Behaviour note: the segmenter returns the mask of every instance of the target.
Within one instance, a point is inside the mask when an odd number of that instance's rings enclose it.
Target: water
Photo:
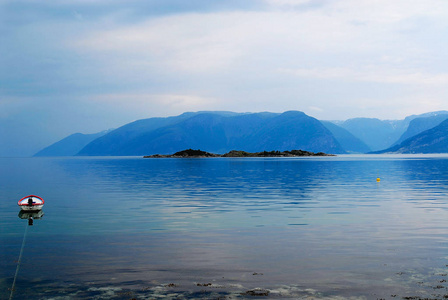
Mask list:
[[[45,198],[44,217],[28,227],[26,242],[12,297],[18,299],[225,299],[251,298],[396,299],[407,297],[441,299],[448,294],[448,155],[392,156],[383,155],[304,158],[260,158],[146,159],[134,157],[104,158],[0,158],[0,299],[9,299],[27,221],[19,218],[17,201],[28,194],[35,194]]]

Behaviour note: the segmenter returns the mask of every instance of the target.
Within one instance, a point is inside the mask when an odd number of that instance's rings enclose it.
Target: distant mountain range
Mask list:
[[[88,144],[94,140],[106,134],[109,131],[103,131],[103,132],[92,134],[88,134],[76,133],[69,136],[41,150],[34,155],[38,157],[41,156],[74,156],[83,148]]]
[[[350,132],[342,127],[335,124],[329,121],[320,121],[333,135],[347,153],[366,153],[371,151],[371,148],[367,144]]]
[[[388,147],[397,140],[406,129],[407,125],[404,120],[400,121],[381,120],[372,118],[353,118],[355,119],[350,119],[343,122],[336,122],[336,124],[348,131],[365,143],[370,149],[372,151],[384,149]]]
[[[402,135],[393,145],[397,145],[410,138],[420,133],[435,127],[441,123],[448,118],[448,112],[436,112],[431,115],[424,115],[417,118],[412,119],[409,124],[407,129]]]
[[[381,151],[377,151],[376,153],[448,153],[448,115],[444,115],[442,116],[437,116],[415,119],[410,125],[408,131],[403,134],[398,143],[391,147]],[[409,138],[405,139],[407,136],[411,136]],[[414,136],[410,134],[415,133]],[[432,127],[435,123],[436,125]]]
[[[448,135],[443,125],[448,116],[448,112],[442,111],[410,116],[402,120],[383,120],[367,118],[358,118],[345,121],[320,121],[299,111],[290,111],[283,113],[250,113],[212,112],[191,112],[172,117],[143,119],[130,123],[111,131],[87,135],[78,133],[70,136],[38,152],[35,156],[110,156],[168,154],[190,148],[216,153],[224,153],[234,150],[253,152],[277,150],[281,151],[297,149],[314,152],[322,152],[335,154],[380,152],[415,153],[448,152],[448,146],[444,149],[442,144],[434,141]]]
[[[140,120],[117,129],[93,141],[81,150],[77,155],[136,155],[169,154],[185,149],[193,148],[215,153],[225,153],[236,149],[250,152],[278,150],[280,151],[298,149],[314,152],[345,153],[346,152],[330,131],[318,120],[298,111],[290,111],[282,114],[267,113],[235,114],[216,112],[209,112],[191,113],[169,118]]]

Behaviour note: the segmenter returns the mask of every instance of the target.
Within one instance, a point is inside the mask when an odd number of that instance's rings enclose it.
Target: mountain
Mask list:
[[[407,123],[411,123],[409,122],[417,118],[423,118],[436,116],[440,115],[444,115],[448,114],[448,111],[443,110],[439,111],[429,112],[417,115],[412,115],[405,118],[405,121],[407,121]]]
[[[436,126],[430,129],[422,132],[412,137],[407,139],[398,145],[392,147],[375,153],[448,153],[448,119]]]
[[[125,150],[129,142],[134,140],[138,140],[141,135],[147,134],[161,128],[173,125],[198,115],[206,113],[207,112],[187,112],[178,116],[168,117],[164,118],[160,117],[138,120],[120,127],[93,141],[84,147],[77,155],[100,156],[127,155],[122,153],[132,152],[132,150]],[[224,116],[232,116],[239,115],[238,113],[228,112],[210,112],[208,113]],[[137,147],[141,147],[138,144]]]
[[[220,115],[206,113],[197,115],[183,121],[146,132],[142,133],[136,137],[127,141],[120,149],[117,149],[114,155],[131,155],[160,154],[166,154],[189,148],[195,148],[210,152],[220,153],[225,150],[226,143],[226,139],[223,127],[223,121],[224,117]]]
[[[179,116],[166,118],[152,118],[133,122],[117,129],[93,141],[81,150],[77,155],[136,155],[169,154],[185,149],[193,148],[215,153],[224,153],[235,149],[254,152],[261,151],[301,149],[314,152],[345,153],[345,151],[330,131],[318,120],[298,111],[290,111],[281,114],[271,113],[252,113],[240,114],[224,112],[209,112],[187,113]]]
[[[406,130],[408,122],[407,120],[381,120],[374,118],[355,118],[341,122],[335,123],[348,131],[367,145],[371,149],[374,151],[381,150],[391,146],[404,132]]]
[[[240,113],[216,111],[187,112],[178,116],[162,118],[152,118],[140,120],[127,124],[117,129],[98,136],[75,134],[38,152],[35,156],[61,156],[72,155],[99,156],[169,154],[185,149],[194,148],[216,153],[224,153],[235,149],[253,152],[263,151],[300,149],[313,152],[344,153],[368,153],[373,150],[378,152],[385,148],[389,151],[395,140],[397,145],[412,136],[418,134],[439,124],[448,117],[448,111],[441,111],[409,116],[402,120],[383,120],[368,118],[357,118],[344,121],[319,121],[299,111],[291,111],[283,113]]]
[[[94,140],[106,134],[109,131],[103,131],[103,132],[92,134],[88,134],[76,133],[69,136],[37,152],[34,156],[39,157],[48,156],[71,156],[75,155],[83,148],[88,144]]]
[[[345,151],[329,130],[318,120],[307,115],[302,112],[294,111],[289,111],[279,115],[268,119],[252,133],[240,141],[240,147],[233,147],[253,152],[264,150],[277,150],[281,151],[293,149],[299,149],[314,152],[341,153],[345,153]]]
[[[422,114],[409,116],[402,120],[381,120],[374,118],[359,118],[349,119],[345,121],[334,121],[332,122],[347,130],[356,137],[362,141],[374,151],[379,151],[397,144],[414,135],[439,124],[443,119],[443,115],[447,115],[448,111],[436,111]],[[420,120],[411,125],[412,121],[421,118],[428,118],[427,121]],[[409,129],[409,132],[405,132]]]
[[[333,135],[345,150],[349,153],[367,153],[372,150],[363,142],[352,134],[347,130],[329,121],[320,121]]]
[[[401,143],[405,140],[420,133],[424,131],[432,128],[438,125],[445,120],[448,119],[448,112],[442,112],[436,112],[429,116],[424,116],[415,118],[411,120],[407,129],[394,145],[397,145]]]
[[[38,151],[56,140],[55,134],[47,124],[38,117],[36,122],[30,120],[36,120],[35,115],[25,113],[3,118],[1,110],[0,112],[0,157],[29,157],[34,155]],[[2,99],[0,99],[0,107],[1,105]]]

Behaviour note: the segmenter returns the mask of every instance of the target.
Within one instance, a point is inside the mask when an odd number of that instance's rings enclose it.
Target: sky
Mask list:
[[[187,111],[217,110],[248,112],[299,110],[320,120],[343,120],[356,117],[373,117],[381,119],[402,119],[409,115],[448,109],[448,1],[444,0],[134,0],[81,0],[59,1],[33,0],[0,0],[0,144],[0,156],[30,155],[73,132],[92,133],[121,126],[137,119],[178,115]]]

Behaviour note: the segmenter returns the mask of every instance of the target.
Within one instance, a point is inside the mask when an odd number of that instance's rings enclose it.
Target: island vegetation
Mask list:
[[[144,158],[190,158],[213,157],[293,157],[316,156],[336,156],[332,154],[328,154],[321,152],[316,153],[302,150],[280,151],[269,151],[257,152],[253,153],[239,150],[233,150],[227,153],[223,154],[216,154],[207,152],[200,150],[187,149],[168,155],[163,155],[159,154],[144,156]]]

